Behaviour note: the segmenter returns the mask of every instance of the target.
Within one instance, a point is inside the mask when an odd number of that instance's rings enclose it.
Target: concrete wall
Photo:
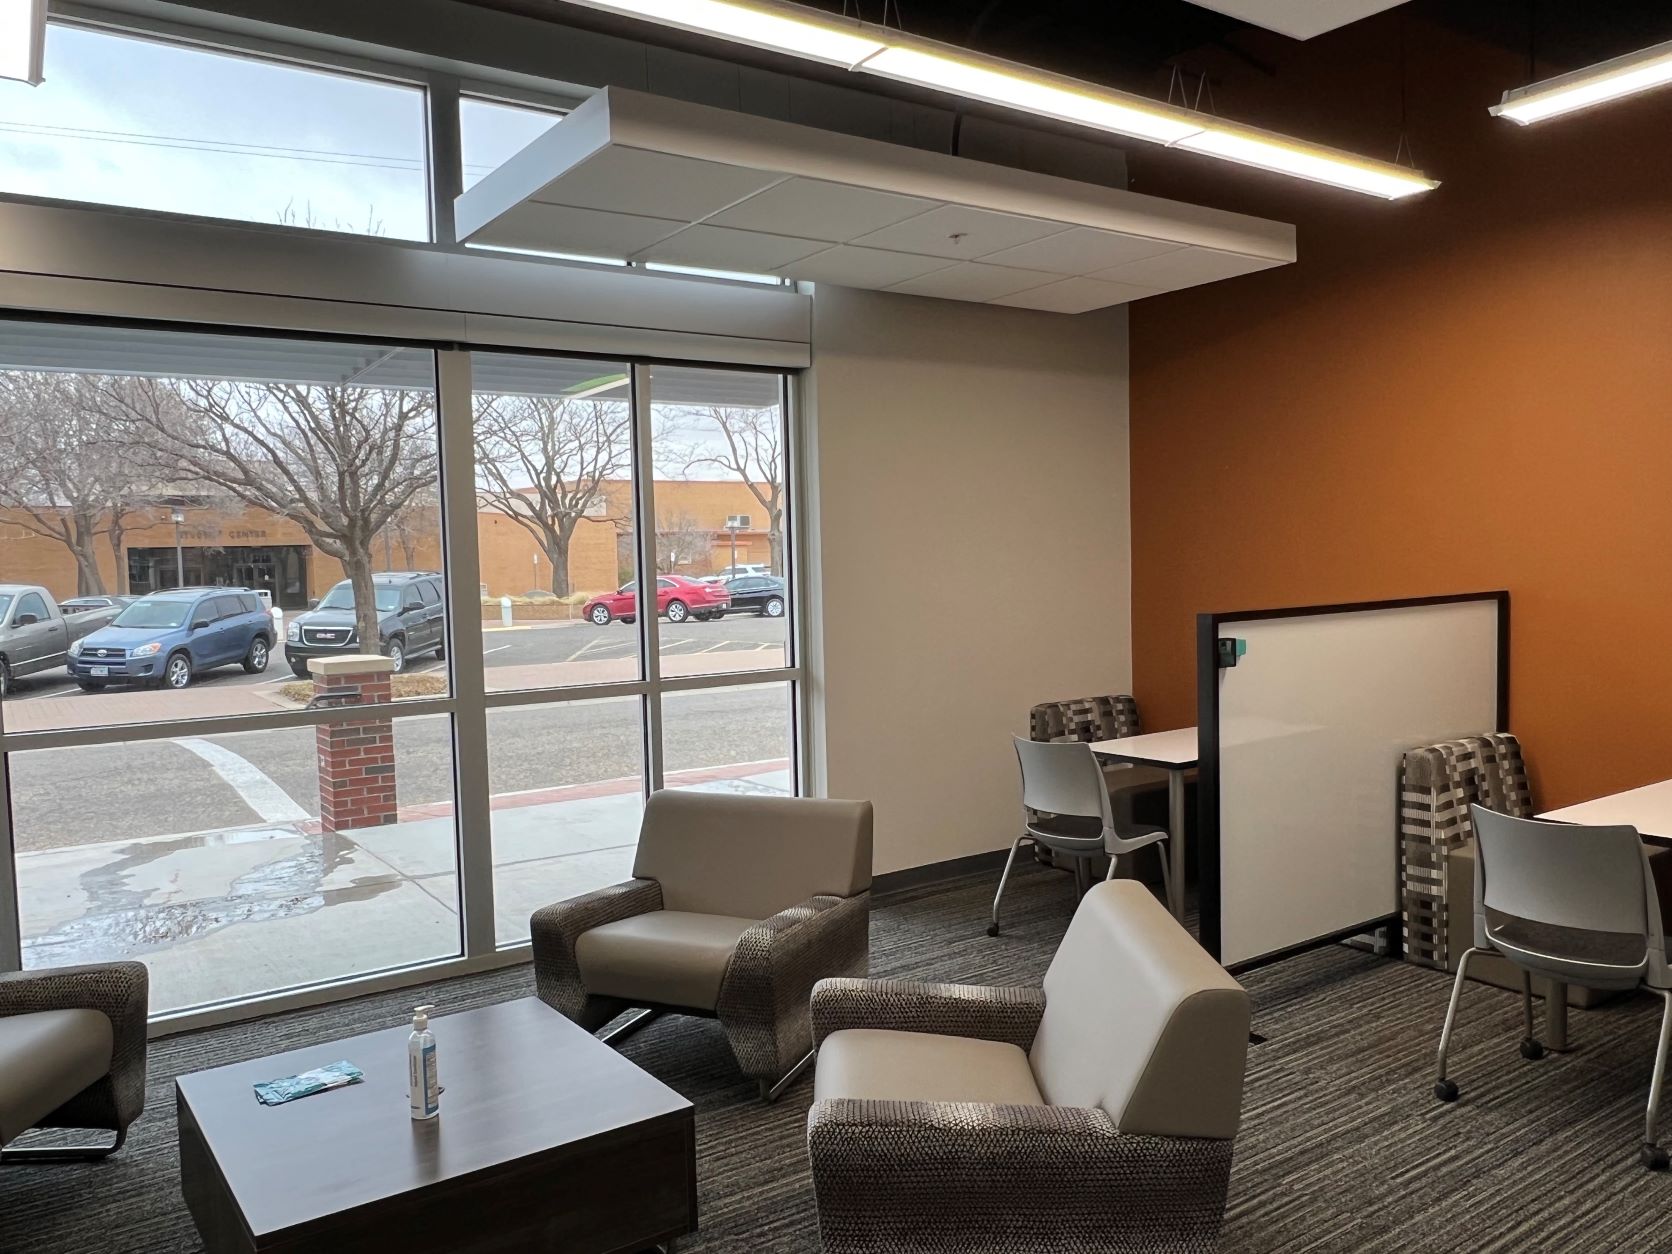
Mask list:
[[[808,423],[809,583],[821,608],[810,645],[818,675],[807,695],[823,718],[822,787],[829,795],[872,799],[876,806],[876,870],[885,872],[1005,847],[1018,831],[1020,787],[1010,734],[1025,734],[1029,707],[1040,700],[1129,690],[1131,669],[1126,316],[1122,309],[1074,317],[834,288],[818,288],[814,305],[814,365],[803,386]]]

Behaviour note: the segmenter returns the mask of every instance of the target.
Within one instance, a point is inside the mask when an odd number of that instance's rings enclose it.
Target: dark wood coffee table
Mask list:
[[[176,1086],[183,1193],[209,1253],[399,1251],[403,1254],[562,1251],[566,1254],[623,1254],[663,1245],[696,1230],[695,1131],[692,1104],[538,1000],[529,999],[433,1018],[443,1093],[439,1118],[415,1123],[408,1114],[406,1044],[410,1029],[404,1026],[180,1077]],[[274,1107],[259,1105],[251,1085],[344,1059],[364,1070],[365,1082]]]

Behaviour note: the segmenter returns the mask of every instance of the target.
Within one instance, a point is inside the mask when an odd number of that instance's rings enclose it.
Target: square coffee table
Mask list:
[[[672,1242],[696,1229],[695,1126],[692,1104],[543,1003],[531,998],[433,1018],[443,1092],[439,1118],[423,1123],[409,1118],[407,1088],[407,1025],[178,1077],[176,1089],[183,1194],[210,1254],[398,1250],[403,1254],[562,1251],[566,1254],[625,1254]],[[364,1082],[270,1108],[257,1103],[252,1084],[310,1069],[344,1059],[363,1069]]]

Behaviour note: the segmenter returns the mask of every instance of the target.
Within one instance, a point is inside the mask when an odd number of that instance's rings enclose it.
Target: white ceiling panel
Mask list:
[[[1181,249],[1173,252],[1129,263],[1098,272],[1090,277],[1121,283],[1150,287],[1158,291],[1172,290],[1242,275],[1267,268],[1277,263],[1267,259],[1205,249]]]
[[[1053,282],[1055,276],[1039,272],[990,265],[978,262],[964,262],[893,286],[887,290],[909,294],[975,302],[990,302],[1007,295]]]
[[[959,264],[942,258],[864,248],[852,245],[839,245],[781,268],[785,276],[812,282],[873,289],[884,288]]]
[[[716,225],[843,242],[937,208],[935,201],[813,179],[788,179],[708,219]]]
[[[782,174],[625,147],[609,147],[583,163],[554,186],[549,186],[534,199],[568,206],[693,221],[705,218],[784,179]]]
[[[992,263],[1050,272],[1063,275],[1081,275],[1180,249],[1182,245],[1173,241],[1142,238],[1086,228],[1064,231],[987,255],[983,260]]]
[[[639,259],[696,267],[766,274],[828,248],[827,241],[803,239],[699,224],[688,227],[636,255]]]
[[[1068,314],[1076,314],[1125,303],[1155,294],[1157,289],[1102,281],[1084,277],[1059,279],[1042,287],[1030,289],[995,299],[994,304]]]
[[[994,252],[1063,231],[1064,224],[961,205],[945,205],[924,214],[855,238],[851,242],[866,246],[954,259],[975,260]]]
[[[599,93],[457,198],[454,211],[462,240],[475,245],[610,256],[951,299],[1075,313],[1294,261],[1294,227],[1285,224],[610,87]]]
[[[1294,38],[1304,40],[1398,6],[1404,0],[1190,0],[1195,4]]]

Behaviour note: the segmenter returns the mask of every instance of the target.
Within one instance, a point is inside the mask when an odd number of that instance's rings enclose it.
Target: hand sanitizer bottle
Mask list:
[[[408,1046],[410,1115],[413,1120],[427,1120],[435,1118],[439,1113],[439,1089],[435,1039],[428,1025],[428,1017],[434,1006],[419,1006],[415,1011]]]

